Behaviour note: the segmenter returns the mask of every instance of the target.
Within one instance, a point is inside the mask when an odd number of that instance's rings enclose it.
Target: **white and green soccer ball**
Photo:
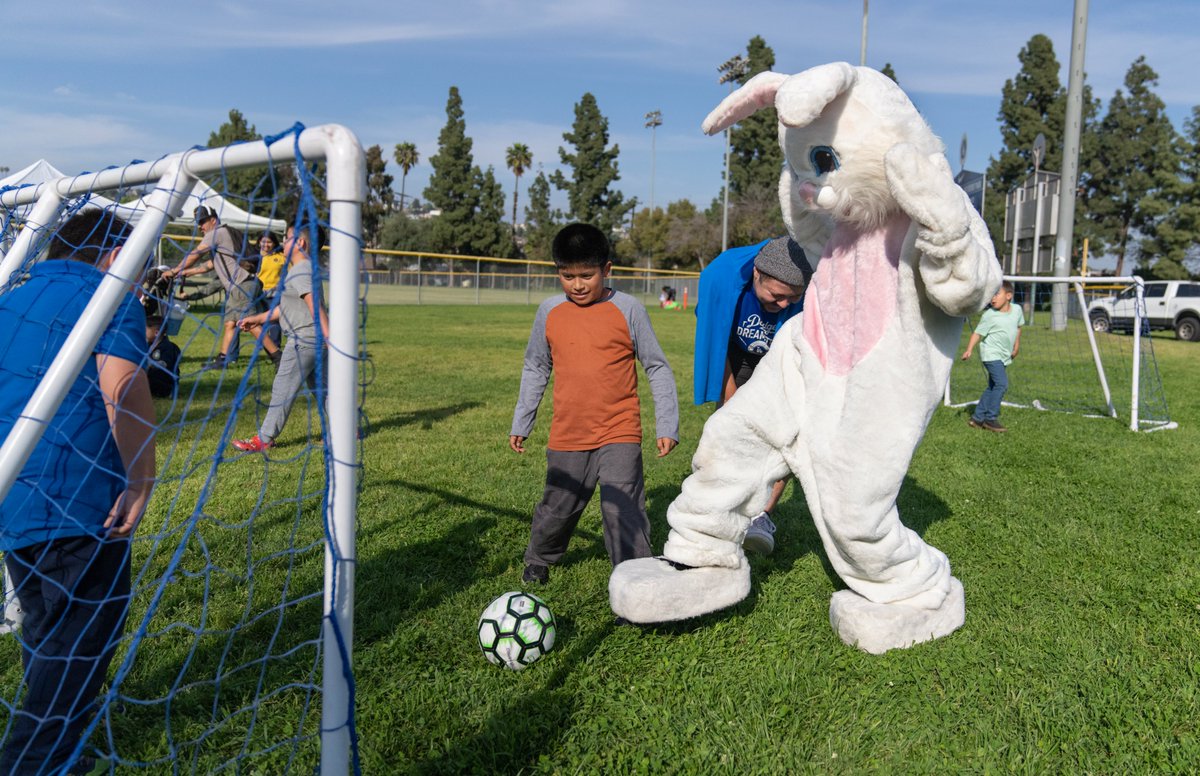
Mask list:
[[[553,614],[544,601],[534,595],[518,591],[511,591],[501,595],[488,605],[479,619],[477,630],[479,644],[489,662],[514,670],[520,670],[535,662],[553,647],[556,635],[556,626]]]

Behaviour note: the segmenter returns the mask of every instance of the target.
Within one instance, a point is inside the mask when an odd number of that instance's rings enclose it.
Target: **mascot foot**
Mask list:
[[[833,595],[830,605],[830,620],[833,628],[843,642],[872,654],[881,654],[891,649],[909,647],[915,644],[948,635],[962,625],[965,619],[965,606],[963,588],[958,579],[951,577],[951,590],[938,609],[924,609],[898,604],[886,604],[874,603],[850,590],[841,590]]]
[[[623,562],[613,570],[609,583],[610,605],[615,614],[631,622],[640,624],[681,620],[707,614],[736,604],[748,595],[750,587],[749,566],[743,556],[738,567],[690,567],[661,558],[643,558]]]

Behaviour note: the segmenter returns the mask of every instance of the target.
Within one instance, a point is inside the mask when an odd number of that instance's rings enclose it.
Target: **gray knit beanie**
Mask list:
[[[792,286],[804,286],[811,277],[813,271],[802,248],[789,237],[785,236],[771,240],[764,245],[754,260],[754,265],[760,272]]]

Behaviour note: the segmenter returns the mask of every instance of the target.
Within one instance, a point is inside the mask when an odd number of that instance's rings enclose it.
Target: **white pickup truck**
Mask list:
[[[1149,281],[1144,284],[1145,317],[1150,330],[1174,330],[1178,339],[1189,341],[1200,341],[1200,282],[1180,281]],[[1093,301],[1088,305],[1088,313],[1092,328],[1097,332],[1132,331],[1134,322],[1135,286],[1129,286],[1115,295]]]

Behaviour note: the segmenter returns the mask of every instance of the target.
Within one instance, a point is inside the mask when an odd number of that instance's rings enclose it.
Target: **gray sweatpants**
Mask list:
[[[530,542],[523,558],[526,564],[552,565],[561,560],[582,513],[589,502],[599,481],[605,546],[613,566],[626,560],[650,556],[649,520],[646,514],[641,445],[633,443],[617,443],[586,451],[558,451],[547,449],[547,474],[544,496],[533,512]]]
[[[283,353],[272,386],[270,403],[259,432],[259,438],[266,442],[274,441],[285,425],[291,409],[303,385],[307,383],[310,388],[315,388],[316,344],[300,342],[290,337],[282,349]]]

